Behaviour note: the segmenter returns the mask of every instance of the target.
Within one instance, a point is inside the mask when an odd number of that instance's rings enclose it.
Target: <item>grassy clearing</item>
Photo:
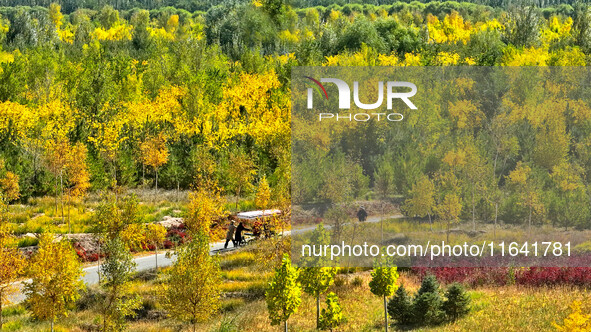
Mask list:
[[[29,199],[28,205],[9,205],[10,219],[13,232],[17,235],[31,233],[35,234],[47,232],[63,234],[68,232],[68,220],[71,225],[72,233],[86,233],[91,232],[93,224],[93,213],[100,204],[102,198],[96,194],[92,194],[83,201],[72,202],[64,207],[64,220],[62,217],[60,204],[56,210],[55,198],[48,196]],[[177,217],[184,215],[187,194],[184,192],[178,196],[183,198],[179,200],[165,200],[171,195],[175,195],[174,191],[134,190],[127,193],[137,195],[140,202],[138,212],[145,223],[160,221],[166,216]],[[22,243],[21,246],[32,245],[29,243]]]

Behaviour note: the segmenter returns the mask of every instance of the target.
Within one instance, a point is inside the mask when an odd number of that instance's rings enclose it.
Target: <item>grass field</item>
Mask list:
[[[583,312],[591,312],[591,292],[585,289],[564,286],[535,288],[514,286],[492,287],[469,288],[469,294],[472,300],[470,314],[456,322],[445,325],[416,329],[420,331],[554,331],[553,322],[561,322],[569,314],[569,307],[574,300],[580,300],[583,304]],[[199,331],[278,331],[279,327],[272,327],[268,318],[264,295],[270,270],[257,263],[257,250],[247,249],[221,256],[221,265],[223,270],[222,303],[219,314],[199,326]],[[334,285],[329,289],[338,295],[343,309],[345,321],[337,331],[378,331],[383,329],[383,313],[380,299],[369,292],[370,272],[360,270],[350,274],[339,274]],[[189,326],[166,317],[166,313],[159,305],[159,287],[163,273],[156,277],[152,271],[136,275],[132,288],[143,298],[143,305],[136,318],[130,320],[129,330],[141,332],[154,331],[190,331]],[[58,331],[94,331],[100,321],[99,307],[101,292],[92,286],[80,299],[71,315],[57,323]],[[5,331],[41,331],[50,329],[48,323],[33,321],[21,305],[5,309]],[[288,320],[292,331],[315,331],[315,299],[304,294],[299,311]],[[413,293],[418,288],[420,280],[409,272],[401,272],[400,282]],[[394,325],[394,329],[405,329]]]

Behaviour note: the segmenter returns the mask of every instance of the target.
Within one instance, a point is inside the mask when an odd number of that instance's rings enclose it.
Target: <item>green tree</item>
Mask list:
[[[221,273],[217,257],[210,256],[209,249],[209,236],[203,232],[194,232],[192,238],[187,245],[179,249],[177,259],[171,269],[167,271],[164,293],[164,305],[172,316],[178,319],[192,324],[193,332],[197,331],[197,324],[208,319],[220,308],[220,293]]]
[[[443,303],[442,307],[448,319],[454,321],[463,316],[467,314],[469,310],[470,299],[468,295],[461,284],[457,283],[453,283],[447,290],[445,295],[446,299]]]
[[[67,316],[69,307],[80,297],[79,291],[85,287],[81,278],[83,274],[82,267],[75,252],[70,243],[64,240],[56,241],[52,234],[43,234],[40,239],[38,252],[33,256],[29,266],[29,273],[32,280],[24,286],[28,304],[34,317],[41,320],[49,320],[51,324],[51,331],[53,332],[55,320]]]
[[[238,204],[241,194],[250,190],[251,184],[255,174],[255,166],[252,158],[241,150],[231,152],[229,159],[229,164],[228,181],[233,189],[236,196],[236,211],[238,208]]]
[[[327,307],[322,309],[318,328],[322,330],[328,330],[332,331],[340,325],[343,318],[342,309],[338,301],[338,297],[332,292],[327,295],[326,303]]]
[[[409,194],[409,198],[406,199],[402,209],[410,216],[424,217],[428,215],[430,224],[432,228],[432,221],[431,217],[433,210],[435,207],[435,187],[432,181],[426,176],[424,175],[419,178],[416,183],[412,185],[412,188]]]
[[[381,200],[382,211],[381,224],[381,237],[383,242],[383,229],[384,209],[386,202],[388,198],[393,192],[395,186],[394,177],[394,169],[392,164],[387,158],[383,158],[379,164],[378,164],[375,176],[375,189]]]
[[[538,8],[532,4],[524,1],[517,5],[513,6],[508,12],[507,19],[508,17],[504,36],[505,42],[520,47],[529,47],[536,43],[539,37],[540,14]]]
[[[412,298],[408,294],[406,290],[402,284],[397,290],[393,297],[389,300],[387,308],[390,316],[400,324],[404,325],[409,324],[413,322],[413,309]]]
[[[284,324],[284,332],[288,331],[287,321],[292,314],[296,312],[301,303],[301,289],[297,281],[298,277],[298,272],[296,268],[292,266],[289,256],[285,253],[280,267],[276,268],[274,275],[269,284],[266,294],[267,307],[272,325]]]
[[[466,156],[466,164],[461,168],[468,188],[471,204],[473,230],[476,230],[476,202],[485,190],[486,184],[486,175],[489,174],[485,160],[480,154],[476,147],[472,144],[470,144],[464,148]]]
[[[350,220],[349,214],[348,216],[347,212],[343,208],[338,206],[334,206],[327,211],[324,215],[324,219],[331,224],[332,236],[331,236],[333,243],[337,244],[341,243],[341,237],[343,233],[344,224]]]
[[[378,260],[371,274],[372,278],[369,284],[370,290],[374,295],[379,296],[383,298],[383,305],[385,321],[385,331],[388,331],[389,326],[388,324],[387,297],[392,295],[396,291],[398,287],[397,283],[399,275],[395,266],[391,266],[387,260]]]
[[[105,242],[104,251],[106,257],[104,263],[100,266],[101,280],[100,285],[106,292],[106,297],[102,304],[100,309],[103,317],[102,327],[103,331],[121,331],[125,329],[127,324],[126,318],[135,316],[135,310],[141,306],[141,299],[138,295],[134,295],[132,291],[130,282],[136,267],[133,257],[120,237],[115,237]]]
[[[307,293],[315,297],[316,301],[316,318],[317,328],[320,328],[320,297],[334,282],[334,278],[338,270],[336,267],[322,267],[314,266],[312,267],[305,267],[301,269],[299,277],[303,290]]]
[[[444,313],[442,309],[443,303],[439,291],[439,284],[433,275],[429,275],[424,278],[413,302],[413,311],[416,321],[428,325],[435,325],[441,323],[444,318]]]

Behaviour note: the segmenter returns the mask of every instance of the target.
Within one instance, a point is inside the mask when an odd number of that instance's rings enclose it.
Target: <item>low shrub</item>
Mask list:
[[[3,325],[3,331],[18,331],[22,329],[22,323],[19,321],[10,321],[12,322],[8,322]]]
[[[7,317],[20,315],[25,313],[26,311],[25,307],[21,305],[18,305],[14,306],[8,307],[2,310],[2,313],[3,317]]]
[[[21,239],[18,242],[17,246],[20,248],[32,246],[37,246],[39,242],[39,239],[35,237],[25,237]]]
[[[240,298],[230,298],[232,299],[227,299],[221,302],[221,311],[222,313],[226,313],[234,311],[242,305],[244,304],[244,299]]]
[[[359,276],[355,276],[357,277],[354,277],[351,283],[352,286],[356,287],[360,287],[362,286],[364,282],[363,283],[363,278]]]
[[[91,309],[97,307],[99,303],[102,303],[106,297],[105,293],[98,288],[94,287],[88,287],[82,292],[80,297],[76,303],[76,309],[79,311]]]
[[[339,288],[344,287],[347,283],[347,279],[341,276],[336,276],[334,279],[334,283],[333,283],[336,288]]]

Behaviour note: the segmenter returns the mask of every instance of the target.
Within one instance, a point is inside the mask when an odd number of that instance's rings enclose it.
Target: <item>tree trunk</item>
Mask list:
[[[97,269],[98,281],[99,285],[101,281],[101,275],[100,270],[101,264],[101,260],[100,256],[101,252],[101,247],[100,240],[98,240],[98,264]]]
[[[70,213],[71,195],[71,191],[70,189],[67,198],[68,196],[68,201],[66,205],[67,205],[67,213],[68,229],[68,233],[71,234],[71,224]]]
[[[60,194],[61,210],[62,224],[65,220],[64,213],[64,202],[63,195],[64,191],[63,186],[63,170],[60,174]]]
[[[384,239],[384,233],[383,222],[384,216],[385,202],[382,202],[382,215],[380,220],[381,224],[381,240],[383,243]]]
[[[52,318],[50,328],[51,328],[51,332],[54,332],[54,321]]]
[[[58,179],[56,175],[55,180],[55,215],[59,214],[58,213]]]
[[[156,275],[158,272],[158,247],[159,246],[155,245],[155,257],[156,271]]]
[[[472,214],[473,228],[474,232],[476,230],[475,217],[475,199],[474,186],[473,184],[472,193]]]
[[[496,232],[498,216],[498,203],[495,203],[495,219],[494,226],[493,239],[496,240]]]
[[[385,322],[385,331],[388,332],[388,327],[389,329],[388,322],[387,304],[386,296],[384,294],[383,299],[384,308]]]
[[[433,231],[432,224],[431,213],[428,213],[429,218],[430,230],[431,231]]]
[[[284,332],[288,332],[288,328],[287,321],[286,319],[284,322]]]
[[[316,328],[318,329],[320,328],[319,325],[320,306],[320,295],[319,293],[316,297],[316,304],[317,308],[316,309],[317,313],[316,320]]]
[[[448,220],[447,227],[447,231],[446,240],[449,244],[449,240],[450,226],[451,220]]]
[[[353,245],[356,232],[357,222],[354,221],[353,224],[353,231],[351,237],[351,245]],[[349,256],[347,262],[347,273],[350,273],[350,264],[351,256]]]
[[[532,230],[531,229],[531,225],[532,211],[532,207],[530,203],[529,209],[528,224],[528,231]]]
[[[158,188],[158,169],[156,169],[156,173],[155,186],[156,191]]]
[[[3,316],[2,312],[3,308],[2,301],[0,301],[0,331],[2,330],[3,326]],[[3,297],[1,290],[0,293],[0,299],[4,298]]]

